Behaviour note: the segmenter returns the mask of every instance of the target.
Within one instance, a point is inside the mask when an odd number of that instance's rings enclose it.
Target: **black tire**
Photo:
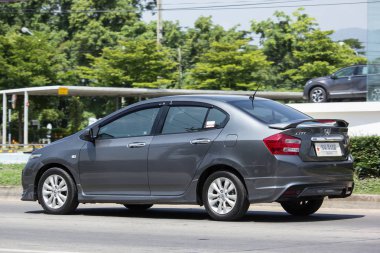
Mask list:
[[[152,207],[154,205],[152,204],[124,204],[124,206],[130,210],[135,211],[143,211],[148,209]]]
[[[246,213],[248,209],[250,204],[248,200],[248,195],[245,187],[242,181],[234,174],[230,172],[226,171],[219,171],[210,175],[206,180],[202,188],[202,199],[206,210],[212,219],[220,221],[230,221],[237,220],[243,217]],[[225,180],[226,179],[233,183],[235,189],[228,192],[218,192],[211,186],[217,179],[224,180],[224,184],[229,181]],[[221,204],[225,206],[225,210],[231,209],[227,212],[223,213],[218,212]],[[230,199],[231,195],[233,195],[235,199],[235,203],[232,207],[229,203],[233,199]],[[212,200],[208,198],[210,190],[210,194],[212,194],[214,199]],[[231,183],[227,188],[231,187]],[[218,207],[215,206],[217,202]],[[216,197],[213,195],[219,195]],[[221,187],[224,189],[226,187]]]
[[[39,202],[45,211],[46,213],[53,214],[67,214],[71,213],[76,210],[79,203],[78,198],[76,184],[72,178],[67,172],[60,168],[54,167],[56,168],[51,168],[44,172],[40,179],[38,183],[38,198]],[[63,195],[67,197],[61,206],[57,205],[54,209],[52,206],[49,206],[49,201],[46,199],[54,198],[54,193],[47,195],[43,196],[43,191],[45,180],[55,176],[58,178],[57,181],[57,185],[61,183],[63,178],[64,182],[65,180],[67,191],[55,192],[56,198],[62,200],[61,196]],[[55,204],[59,204],[58,201],[54,200]],[[47,196],[51,196],[50,198]]]
[[[283,202],[281,204],[284,210],[288,213],[295,216],[307,216],[312,214],[319,210],[323,202],[323,198],[320,199],[302,200],[289,201]]]
[[[309,93],[309,102],[314,103],[320,103],[327,102],[327,93],[325,89],[324,88],[317,86],[319,87],[314,87]]]

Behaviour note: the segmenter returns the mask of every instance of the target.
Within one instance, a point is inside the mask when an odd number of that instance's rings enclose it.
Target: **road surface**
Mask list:
[[[0,252],[43,253],[47,252],[58,253],[86,252],[90,253],[99,252],[185,252],[285,252],[293,253],[306,252],[335,252],[379,252],[380,244],[380,209],[365,210],[361,209],[337,209],[323,208],[315,215],[305,218],[298,218],[287,215],[278,205],[257,206],[253,205],[245,218],[238,222],[217,222],[209,219],[203,208],[195,206],[155,206],[149,211],[137,213],[129,211],[121,205],[115,205],[93,204],[81,205],[75,214],[64,216],[47,215],[42,212],[40,207],[37,203],[5,200],[0,200]]]

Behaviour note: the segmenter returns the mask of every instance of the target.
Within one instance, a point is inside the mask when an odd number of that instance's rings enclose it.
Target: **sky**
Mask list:
[[[261,21],[273,17],[273,13],[277,10],[283,11],[290,14],[295,11],[298,7],[290,7],[286,8],[281,6],[304,6],[306,13],[315,18],[323,30],[338,30],[348,28],[367,28],[367,0],[272,0],[180,0],[161,0],[163,5],[163,10],[162,15],[164,20],[179,21],[182,27],[192,27],[196,19],[200,16],[212,16],[214,22],[228,28],[240,24],[243,29],[248,29],[250,25],[251,20]],[[219,6],[222,5],[242,5],[240,6],[228,7],[221,10],[210,10],[210,8],[199,10],[181,10],[178,8],[189,8],[209,6]],[[148,21],[157,19],[153,16],[149,13],[144,13],[144,19]],[[345,5],[341,3],[359,3],[357,4],[349,4]],[[306,5],[321,5],[319,6],[305,6]],[[173,8],[177,10],[164,10]],[[239,9],[230,9],[232,8],[241,8]],[[340,4],[338,5],[330,5],[332,4]]]

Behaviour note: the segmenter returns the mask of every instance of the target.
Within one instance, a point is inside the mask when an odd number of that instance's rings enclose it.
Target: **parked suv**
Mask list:
[[[292,108],[270,100],[245,96],[176,96],[151,99],[127,107],[111,114],[86,129],[33,152],[22,173],[23,200],[39,202],[48,214],[66,214],[74,211],[80,203],[119,203],[132,210],[142,210],[150,208],[154,204],[193,204],[204,205],[210,216],[217,220],[234,220],[243,216],[251,203],[279,202],[288,213],[295,215],[310,215],[319,209],[325,197],[343,198],[349,196],[353,189],[353,161],[348,149],[347,123],[342,120],[316,120]]]
[[[367,96],[367,78],[370,78],[372,84],[378,84],[369,87],[369,93],[368,95],[370,100],[376,100],[380,93],[380,65],[374,65],[357,65],[344,68],[337,71],[331,75],[312,79],[307,82],[304,88],[304,92],[303,97],[314,103],[326,102],[332,99],[365,99]]]

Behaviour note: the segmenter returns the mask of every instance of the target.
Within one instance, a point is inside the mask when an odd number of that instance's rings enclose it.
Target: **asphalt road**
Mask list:
[[[380,209],[369,210],[357,209],[333,209],[323,208],[315,215],[305,218],[296,218],[288,215],[277,206],[252,206],[244,220],[237,222],[217,222],[210,220],[203,209],[195,206],[157,206],[146,212],[134,213],[119,205],[80,205],[78,210],[75,214],[67,216],[45,215],[37,203],[28,202],[0,200],[0,252],[43,253],[48,252],[61,253],[76,252],[194,252],[286,252],[293,253],[306,252],[310,253],[319,252],[379,252],[380,244]]]

